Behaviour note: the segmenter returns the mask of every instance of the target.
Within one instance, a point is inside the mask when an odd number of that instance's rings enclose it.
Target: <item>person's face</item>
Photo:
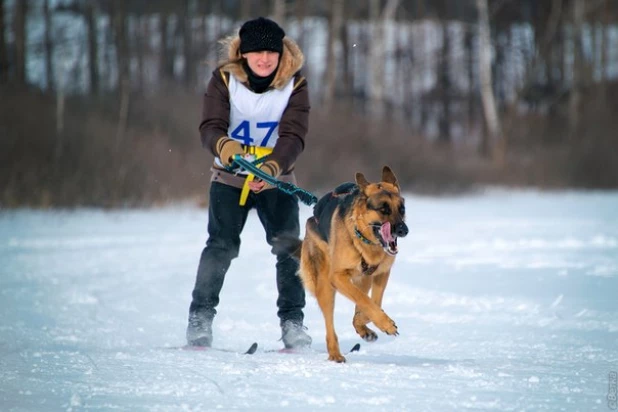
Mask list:
[[[258,51],[254,52],[249,52],[242,55],[247,61],[247,63],[250,68],[257,76],[266,77],[272,74],[277,69],[280,53],[272,51]]]

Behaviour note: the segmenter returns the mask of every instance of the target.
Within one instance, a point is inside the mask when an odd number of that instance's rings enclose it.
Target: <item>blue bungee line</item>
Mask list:
[[[296,197],[303,203],[309,206],[316,204],[318,200],[315,195],[291,183],[279,181],[279,180],[259,169],[258,165],[266,160],[266,157],[259,158],[253,161],[246,160],[240,154],[234,155],[232,166],[225,168],[230,172],[235,173],[239,171],[239,169],[244,169],[269,184],[286,193]]]

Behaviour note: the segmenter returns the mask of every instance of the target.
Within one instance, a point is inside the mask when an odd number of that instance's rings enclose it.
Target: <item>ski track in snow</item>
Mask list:
[[[558,411],[608,411],[608,373],[618,370],[618,192],[541,192],[490,190],[480,195],[438,198],[407,195],[409,237],[399,240],[400,251],[384,301],[384,309],[398,324],[400,336],[392,338],[380,333],[376,343],[362,343],[361,351],[348,355],[346,365],[326,361],[323,319],[314,298],[308,295],[305,321],[314,340],[312,351],[301,354],[265,353],[281,346],[275,303],[274,261],[255,213],[250,216],[242,238],[241,253],[228,272],[214,326],[216,347],[245,351],[253,340],[260,344],[257,355],[173,350],[167,347],[183,345],[188,307],[199,256],[206,238],[207,210],[184,206],[148,210],[0,211],[0,403],[2,411],[202,411],[206,410],[381,411]],[[354,305],[338,295],[335,320],[343,351],[360,342],[351,325]],[[302,221],[310,214],[310,208],[302,207]]]

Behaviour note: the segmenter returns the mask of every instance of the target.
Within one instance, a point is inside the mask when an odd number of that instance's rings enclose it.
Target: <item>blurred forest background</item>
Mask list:
[[[212,157],[201,147],[198,130],[202,94],[219,57],[219,38],[235,33],[244,20],[262,15],[274,18],[299,44],[307,57],[304,72],[311,90],[312,114],[306,149],[296,167],[300,186],[319,194],[363,171],[371,179],[377,178],[383,164],[392,165],[406,190],[433,194],[460,192],[485,184],[516,187],[608,189],[618,187],[618,0],[134,0],[0,0],[0,207],[146,206],[187,199],[202,201],[207,195]]]

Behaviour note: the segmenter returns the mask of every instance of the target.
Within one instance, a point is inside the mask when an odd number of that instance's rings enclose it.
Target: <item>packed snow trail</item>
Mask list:
[[[274,261],[256,215],[252,213],[243,234],[240,257],[233,262],[225,282],[214,326],[214,346],[242,352],[255,340],[260,346],[252,357],[236,353],[160,350],[167,346],[183,346],[187,315],[199,255],[206,239],[207,211],[187,206],[151,210],[1,211],[0,218],[0,403],[3,411],[178,411],[230,410],[351,411],[474,411],[609,410],[610,376],[618,367],[618,193],[585,192],[548,193],[492,191],[480,195],[435,198],[408,195],[406,203],[410,235],[399,242],[400,251],[383,304],[400,329],[398,338],[380,334],[377,343],[366,343],[342,365],[326,361],[323,318],[312,296],[307,297],[306,322],[314,342],[312,352],[289,356],[268,352],[282,347],[275,303]],[[342,349],[360,341],[351,324],[354,306],[338,295],[335,319]],[[305,219],[311,208],[301,207]]]

